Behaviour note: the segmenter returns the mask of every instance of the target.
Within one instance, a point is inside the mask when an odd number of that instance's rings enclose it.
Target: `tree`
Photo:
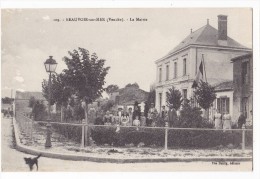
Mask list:
[[[216,98],[216,94],[214,88],[206,82],[201,81],[198,87],[194,92],[195,96],[195,98],[199,104],[207,113],[207,119],[208,117],[208,110],[211,105]]]
[[[138,82],[137,84],[136,82],[132,84],[130,83],[125,86],[125,88],[130,87],[134,87],[139,88]]]
[[[68,68],[63,70],[65,82],[65,86],[67,86],[73,89],[74,94],[84,101],[85,103],[84,107],[86,124],[88,124],[88,120],[87,113],[88,111],[87,106],[100,96],[104,90],[103,86],[105,83],[105,78],[107,74],[110,67],[104,67],[105,63],[105,59],[99,59],[97,55],[94,52],[90,57],[89,51],[83,48],[78,48],[78,50],[73,50],[73,52],[68,51],[69,57],[65,56],[63,59],[66,64]],[[86,140],[86,144],[89,145],[89,139],[87,135]]]
[[[89,51],[83,48],[79,48],[78,51],[73,49],[73,52],[68,52],[71,57],[64,57],[63,59],[67,65],[68,69],[63,70],[65,77],[66,81],[66,85],[72,88],[75,93],[80,99],[84,99],[87,105],[96,99],[101,96],[101,95],[104,90],[103,86],[105,83],[105,77],[107,74],[110,67],[104,67],[105,61],[104,59],[98,59],[97,55],[94,52],[90,57]]]
[[[54,73],[56,74],[52,74],[51,79],[51,105],[54,105],[52,104],[57,103],[57,105],[66,105],[69,97],[73,94],[73,89],[69,86],[66,85],[66,81],[64,73],[58,74]],[[48,81],[44,79],[42,83],[42,89],[43,95],[46,99],[47,101],[49,98],[49,83]]]
[[[2,98],[2,103],[5,104],[10,104],[15,100],[13,98],[5,97],[6,98]]]
[[[181,105],[183,100],[182,97],[181,92],[177,89],[174,88],[174,85],[173,87],[169,89],[169,90],[166,94],[166,101],[168,105],[173,105],[173,108],[177,110],[179,109]]]
[[[73,90],[71,87],[67,86],[66,85],[66,81],[64,73],[58,74],[57,75],[56,73],[51,75],[51,103],[49,104],[53,105],[55,103],[59,106],[61,107],[61,121],[65,120],[64,119],[65,113],[65,106],[66,106],[68,102],[68,98],[73,94]],[[49,81],[45,80],[43,80],[42,85],[42,89],[43,95],[48,101],[49,99]]]
[[[105,91],[109,94],[113,93],[114,92],[119,89],[118,85],[112,85],[114,84],[107,86],[107,88],[105,88]]]

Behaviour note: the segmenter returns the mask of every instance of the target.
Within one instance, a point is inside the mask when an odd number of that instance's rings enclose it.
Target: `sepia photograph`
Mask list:
[[[1,9],[1,168],[2,172],[143,172],[209,171],[213,172],[230,171],[239,171],[253,172],[253,124],[253,68],[253,8],[237,8],[31,8],[11,8]]]

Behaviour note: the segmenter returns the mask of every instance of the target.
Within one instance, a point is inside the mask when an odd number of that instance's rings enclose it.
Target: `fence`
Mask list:
[[[109,125],[95,125],[85,124],[84,121],[78,121],[78,123],[64,122],[60,122],[59,118],[60,116],[59,112],[56,114],[52,114],[52,120],[54,117],[55,121],[49,122],[51,124],[52,138],[52,146],[55,147],[63,146],[80,147],[85,147],[87,132],[91,137],[93,142],[97,145],[108,145],[121,147],[130,146],[162,147],[166,150],[170,148],[213,148],[217,149],[223,147],[240,148],[244,151],[247,148],[252,148],[253,144],[253,133],[252,129],[228,129],[196,128],[172,128],[167,126],[163,127],[129,126]],[[23,99],[17,100],[16,98],[14,109],[17,123],[19,127],[21,136],[21,142],[27,145],[44,146],[46,140],[47,126],[48,122],[46,120],[47,113],[41,114],[40,119],[42,120],[34,120],[35,116],[31,116],[32,108],[29,107],[29,99]]]
[[[96,145],[108,145],[121,147],[134,146],[162,147],[166,150],[170,148],[213,148],[218,149],[218,147],[224,147],[241,148],[243,152],[246,148],[251,149],[252,147],[252,129],[225,129],[227,130],[219,129],[195,128],[171,128],[167,126],[165,127],[151,127],[121,126],[89,125],[82,123],[72,123],[51,122],[52,138],[53,147],[61,146],[63,145],[77,147],[84,147],[86,139],[86,129],[88,128],[91,133],[92,142],[93,140]],[[18,112],[16,115],[16,120],[20,130],[22,143],[27,145],[44,146],[47,131],[46,128],[47,121],[35,121],[31,119],[23,114]]]

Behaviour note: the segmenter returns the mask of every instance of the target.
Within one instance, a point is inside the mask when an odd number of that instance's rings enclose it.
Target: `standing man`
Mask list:
[[[170,104],[169,108],[170,106],[170,110],[168,112],[168,117],[169,127],[173,127],[174,121],[177,120],[177,113],[175,109],[174,109],[172,104]]]
[[[166,111],[165,106],[162,106],[162,109],[160,113],[160,117],[163,119],[165,119],[167,115],[167,109]]]
[[[243,113],[244,112],[240,112],[240,115],[238,121],[238,128],[240,128],[241,129],[244,123],[245,125],[246,122],[246,118]]]
[[[133,115],[132,108],[131,106],[128,110],[129,120],[130,126],[134,125],[133,124]]]

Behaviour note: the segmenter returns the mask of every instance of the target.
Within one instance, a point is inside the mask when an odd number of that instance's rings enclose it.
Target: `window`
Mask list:
[[[221,98],[217,98],[217,108],[221,114],[224,114],[225,112],[230,113],[230,101],[228,97],[219,97]]]
[[[163,81],[162,80],[162,68],[159,68],[159,82]]]
[[[166,81],[169,80],[169,65],[166,65]]]
[[[242,66],[242,70],[241,68],[242,73],[241,76],[242,74],[241,80],[242,78],[242,84],[247,84],[248,82],[248,62],[243,62],[241,66]]]
[[[187,58],[183,59],[183,76],[185,76],[187,72],[187,68],[186,59]]]
[[[174,78],[177,78],[177,62],[174,62]]]
[[[187,99],[187,89],[183,89],[183,99]]]

